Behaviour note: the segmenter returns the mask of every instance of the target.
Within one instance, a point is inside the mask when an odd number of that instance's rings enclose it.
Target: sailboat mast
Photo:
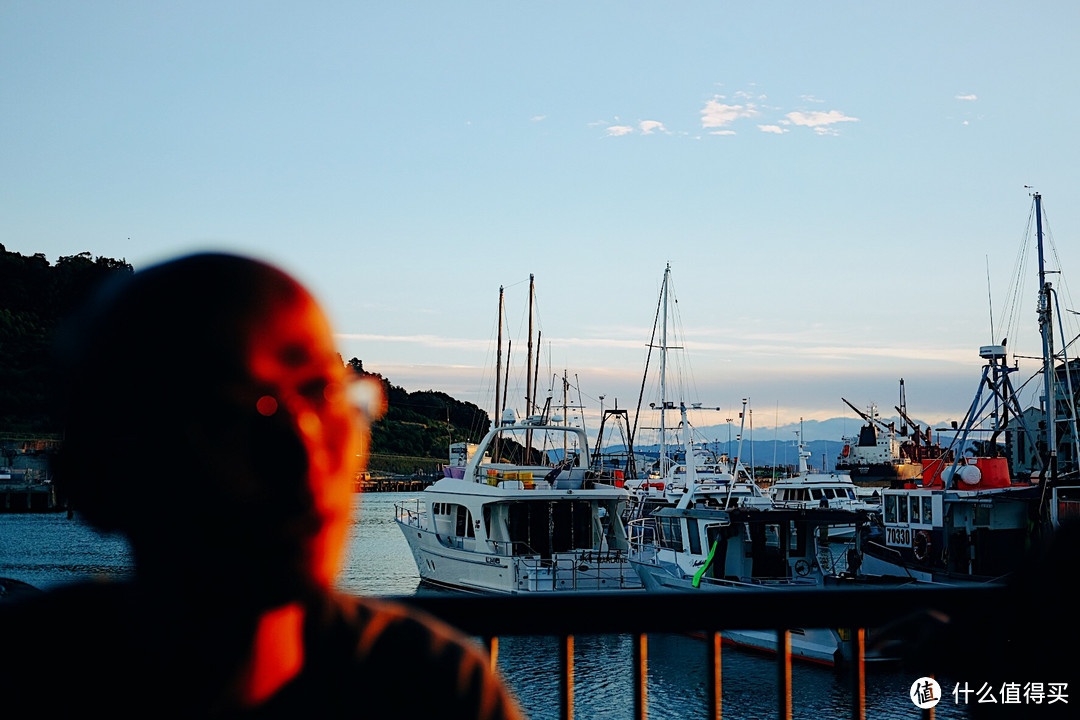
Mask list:
[[[742,410],[740,413],[740,432],[738,436],[737,454],[734,462],[732,474],[738,479],[738,466],[741,464],[745,465],[742,461],[742,448],[746,418],[745,418],[748,399],[745,397],[742,401]]]
[[[1044,375],[1046,439],[1049,456],[1049,470],[1051,480],[1056,479],[1057,467],[1056,412],[1054,353],[1051,300],[1051,284],[1046,281],[1041,205],[1041,193],[1034,193],[1039,271],[1039,300],[1038,315],[1043,347],[1043,369]]]
[[[532,359],[533,341],[533,308],[534,286],[534,275],[530,273],[530,280],[528,306],[528,332],[527,355],[526,394],[526,416],[532,415],[533,407],[533,391],[532,387],[533,367]]]
[[[497,360],[495,376],[495,392],[494,423],[495,427],[501,427],[500,388],[502,360],[503,324],[504,302],[504,287],[500,285],[499,292],[498,323]]]
[[[660,473],[662,477],[666,476],[668,466],[666,448],[666,427],[665,420],[667,404],[666,393],[667,328],[668,312],[668,286],[670,271],[670,264],[667,264],[664,275],[661,292],[663,313],[662,318],[661,337],[660,376],[661,410],[660,421]]]

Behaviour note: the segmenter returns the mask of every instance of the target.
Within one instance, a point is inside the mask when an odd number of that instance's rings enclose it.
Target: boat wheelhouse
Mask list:
[[[829,528],[865,522],[865,514],[854,511],[826,508],[757,510],[746,508],[724,510],[691,500],[677,507],[658,508],[651,516],[629,522],[630,560],[647,590],[690,592],[738,592],[750,589],[809,589],[824,586],[826,575],[847,574],[850,544],[832,540]],[[845,645],[837,629],[793,629],[791,653],[796,658],[831,665],[842,659]],[[765,651],[776,651],[775,631],[732,630],[721,633],[725,642]]]

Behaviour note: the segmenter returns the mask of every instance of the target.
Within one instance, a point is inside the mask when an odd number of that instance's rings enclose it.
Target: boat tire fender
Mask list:
[[[794,571],[797,576],[802,577],[806,576],[810,572],[810,567],[806,560],[800,558],[794,565]]]
[[[928,558],[930,551],[930,535],[928,531],[924,530],[919,530],[916,534],[913,540],[913,550],[916,559],[922,561]]]

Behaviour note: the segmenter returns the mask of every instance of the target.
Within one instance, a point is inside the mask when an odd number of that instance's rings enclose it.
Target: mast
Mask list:
[[[526,416],[532,415],[533,407],[533,393],[531,384],[533,375],[532,351],[533,347],[533,309],[534,287],[534,275],[530,273],[530,280],[528,306],[528,332],[527,355],[526,394]]]
[[[660,379],[661,403],[660,428],[660,473],[662,477],[666,475],[667,466],[666,441],[666,409],[667,405],[666,394],[667,327],[668,313],[668,283],[670,271],[670,263],[665,269],[661,292],[662,315],[661,336]]]
[[[501,379],[503,328],[504,296],[504,288],[500,286],[499,291],[498,328],[497,361],[495,376],[495,396],[494,421],[495,428],[501,426],[500,397],[500,383]]]
[[[1051,283],[1047,282],[1045,270],[1041,205],[1041,193],[1033,193],[1035,205],[1039,270],[1039,288],[1038,315],[1043,348],[1043,364],[1045,401],[1046,449],[1049,460],[1048,465],[1051,481],[1057,478],[1057,465],[1056,410],[1055,389],[1054,346],[1052,322],[1051,297],[1052,288]]]
[[[739,465],[742,464],[742,457],[741,453],[745,426],[745,418],[748,399],[746,398],[742,399],[743,407],[742,412],[740,412],[740,432],[737,438],[738,442],[737,453],[732,471],[733,476],[737,478]]]
[[[564,367],[564,372],[562,380],[563,388],[563,425],[568,427],[568,386],[569,388],[567,371]],[[569,433],[563,433],[563,459],[565,460],[568,450]]]
[[[687,417],[687,410],[684,402],[680,402],[680,411],[683,430],[683,444],[686,457],[685,465],[686,477],[686,491],[677,504],[678,509],[686,509],[693,502],[693,498],[696,488],[696,464],[693,458],[693,446],[691,430]],[[731,489],[729,486],[729,496]]]

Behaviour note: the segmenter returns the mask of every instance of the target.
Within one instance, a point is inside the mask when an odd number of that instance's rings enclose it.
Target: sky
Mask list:
[[[857,416],[843,401],[893,414],[903,377],[909,413],[931,424],[963,417],[980,379],[979,347],[1008,334],[1010,350],[1038,355],[1033,249],[1021,276],[1016,262],[1030,242],[1031,192],[1042,192],[1055,283],[1064,284],[1080,232],[1080,160],[1077,141],[1080,5],[1072,2],[480,2],[35,2],[8,0],[0,5],[0,241],[10,251],[56,258],[82,252],[125,259],[137,268],[202,249],[247,254],[278,264],[304,282],[327,307],[343,353],[409,390],[437,389],[492,410],[499,289],[504,287],[513,407],[523,410],[528,285],[534,275],[542,390],[565,371],[593,423],[601,406],[636,407],[665,268],[671,267],[673,364],[689,379],[671,399],[722,408],[695,424],[725,423],[748,397],[759,426]],[[1015,306],[1007,293],[1018,277],[1024,284]],[[1038,363],[1019,359],[1025,378]]]

